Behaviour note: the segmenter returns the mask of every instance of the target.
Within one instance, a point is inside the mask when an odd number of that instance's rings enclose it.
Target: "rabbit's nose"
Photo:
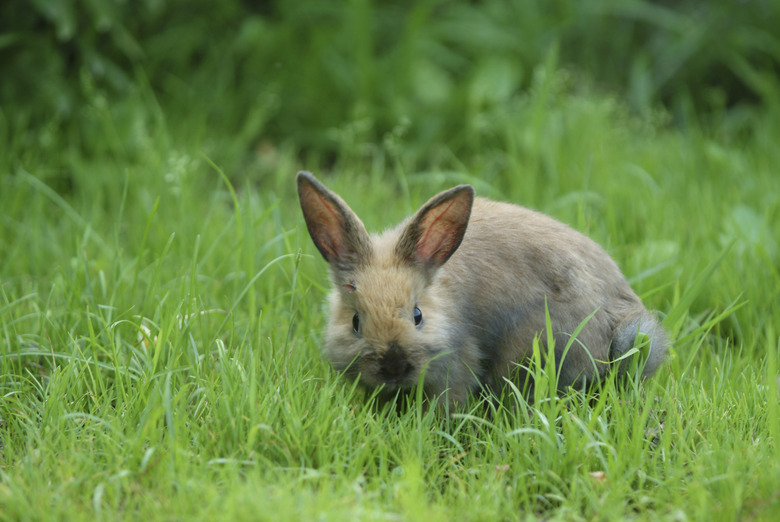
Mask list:
[[[383,355],[380,362],[379,376],[388,383],[396,383],[400,381],[410,373],[412,369],[412,365],[408,360],[402,348],[396,343],[391,343],[388,349]]]

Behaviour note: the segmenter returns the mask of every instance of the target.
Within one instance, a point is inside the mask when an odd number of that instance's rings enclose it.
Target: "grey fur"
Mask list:
[[[649,335],[650,345],[642,376],[650,377],[663,362],[668,348],[667,336],[653,315],[646,310],[612,259],[599,245],[567,226],[547,216],[519,206],[474,197],[473,187],[462,185],[436,195],[413,216],[395,228],[378,235],[369,235],[349,206],[306,171],[297,175],[299,198],[311,237],[330,265],[334,287],[330,295],[330,317],[323,351],[335,368],[357,378],[368,388],[383,387],[387,393],[415,386],[424,370],[424,391],[432,398],[444,395],[455,406],[483,387],[499,389],[507,377],[522,375],[536,337],[545,343],[545,302],[551,317],[560,389],[601,379],[612,363],[633,347],[638,333]],[[594,314],[584,326],[564,358],[563,351],[577,327],[590,315]],[[421,310],[423,319],[417,326],[412,318],[416,306]],[[620,373],[628,371],[630,359],[617,362]]]

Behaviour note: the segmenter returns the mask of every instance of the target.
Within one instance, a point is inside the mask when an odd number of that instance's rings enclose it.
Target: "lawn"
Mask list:
[[[776,520],[780,513],[780,146],[780,83],[733,44],[725,52],[753,94],[735,102],[729,90],[661,87],[653,83],[657,70],[635,67],[627,86],[610,77],[597,81],[596,59],[577,48],[564,30],[549,42],[538,27],[526,54],[509,55],[499,3],[490,2],[466,16],[430,1],[382,14],[369,1],[341,7],[241,15],[241,2],[227,2],[219,20],[245,20],[229,46],[203,52],[178,14],[168,34],[151,30],[164,19],[159,13],[100,32],[97,15],[83,16],[87,36],[64,35],[68,18],[27,9],[28,19],[44,18],[53,36],[29,52],[43,63],[35,96],[23,96],[35,77],[21,74],[28,33],[3,30],[1,44],[5,101],[0,114],[0,520],[535,520]],[[441,189],[470,182],[478,194],[538,209],[589,235],[612,255],[648,308],[658,310],[673,343],[668,360],[650,381],[618,383],[609,378],[597,391],[556,395],[540,384],[531,398],[509,388],[502,398],[475,399],[461,412],[428,410],[415,398],[392,409],[334,372],[320,354],[326,317],[327,267],[307,234],[295,193],[295,173],[310,169],[347,201],[372,231],[394,225]],[[525,9],[530,27],[555,17],[533,2],[512,2]],[[344,31],[322,25],[299,39],[306,17],[345,20]],[[404,19],[394,52],[373,52]],[[674,14],[650,3],[624,2],[644,15]],[[96,58],[84,50],[107,36],[113,46]],[[688,65],[708,70],[709,58],[700,53]],[[452,47],[451,31],[462,31],[462,48]],[[123,4],[106,3],[115,22]],[[104,59],[103,77],[95,73],[95,59]],[[319,84],[313,79],[325,69],[333,73]],[[58,62],[62,48],[77,58]]]

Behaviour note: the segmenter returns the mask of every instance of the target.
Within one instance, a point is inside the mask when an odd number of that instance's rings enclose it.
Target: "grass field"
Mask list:
[[[78,125],[28,121],[10,106],[0,110],[0,370],[0,520],[499,520],[776,520],[780,511],[780,362],[780,91],[767,90],[762,105],[721,111],[677,125],[663,108],[636,112],[624,98],[591,85],[551,56],[529,72],[529,87],[468,105],[449,141],[425,141],[427,114],[410,113],[377,139],[371,110],[358,111],[324,134],[333,146],[327,151],[253,132],[264,116],[221,97],[227,114],[247,113],[247,126],[237,130],[215,120],[213,112],[163,103],[139,70],[122,98],[106,97],[81,77],[87,100],[77,108]],[[457,183],[473,183],[478,194],[529,206],[553,215],[601,243],[617,261],[648,308],[660,310],[673,342],[670,359],[652,380],[620,387],[608,380],[596,396],[539,394],[527,400],[510,390],[499,402],[473,401],[465,411],[446,416],[413,402],[399,411],[376,407],[370,395],[336,375],[318,353],[326,318],[327,267],[309,239],[296,201],[294,175],[309,169],[340,193],[373,231],[394,224],[436,192]]]

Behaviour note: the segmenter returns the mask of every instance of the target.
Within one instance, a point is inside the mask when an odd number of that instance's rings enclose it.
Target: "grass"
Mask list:
[[[552,61],[537,68],[531,89],[499,106],[470,114],[457,138],[470,146],[453,151],[442,144],[422,152],[407,141],[402,123],[380,143],[365,140],[358,119],[333,130],[340,148],[335,158],[307,154],[291,143],[264,143],[253,157],[236,160],[228,143],[199,113],[168,115],[143,83],[121,102],[109,104],[97,95],[82,109],[87,125],[79,132],[31,127],[6,139],[0,192],[0,520],[156,519],[491,520],[544,518],[550,520],[774,520],[780,509],[780,423],[778,405],[780,191],[776,191],[780,109],[774,105],[749,113],[749,127],[729,112],[709,123],[681,130],[667,125],[663,114],[634,115],[620,100],[579,86]],[[436,191],[459,182],[472,182],[481,195],[517,202],[550,213],[599,241],[615,257],[648,307],[662,311],[674,343],[671,358],[654,379],[621,387],[608,380],[596,397],[538,395],[528,401],[511,390],[497,403],[472,402],[468,410],[446,416],[413,403],[399,412],[377,407],[366,393],[336,376],[318,354],[325,318],[326,267],[307,236],[294,195],[294,173],[304,167],[324,177],[375,230],[398,221]]]

